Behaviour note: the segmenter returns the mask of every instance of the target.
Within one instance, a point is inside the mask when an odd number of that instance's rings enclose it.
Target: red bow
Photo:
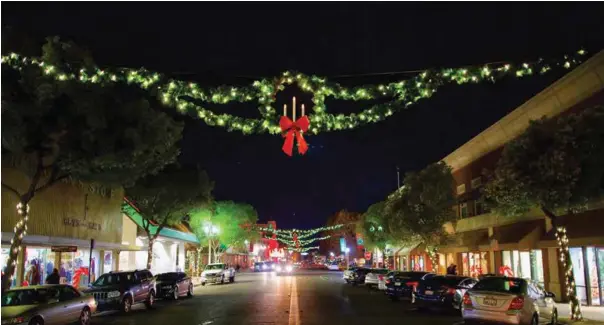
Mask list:
[[[285,141],[281,149],[288,155],[292,157],[294,140],[294,134],[298,144],[298,152],[302,155],[304,155],[308,149],[308,145],[303,137],[302,132],[306,132],[310,126],[310,122],[306,115],[300,118],[295,122],[286,116],[282,116],[279,123],[280,127],[283,132],[288,132],[284,135]]]

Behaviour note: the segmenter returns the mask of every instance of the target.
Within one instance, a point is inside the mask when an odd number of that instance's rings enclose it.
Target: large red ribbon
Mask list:
[[[303,116],[294,122],[286,116],[282,116],[279,123],[281,130],[286,133],[284,134],[285,140],[282,149],[287,155],[292,156],[293,152],[294,137],[296,138],[298,146],[298,152],[302,155],[304,155],[308,149],[308,145],[303,136],[302,132],[306,132],[310,126],[310,122],[307,116]]]

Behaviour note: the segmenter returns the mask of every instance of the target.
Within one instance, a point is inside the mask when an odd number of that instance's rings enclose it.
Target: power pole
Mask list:
[[[396,166],[397,176],[397,190],[400,189],[400,171],[399,166]]]

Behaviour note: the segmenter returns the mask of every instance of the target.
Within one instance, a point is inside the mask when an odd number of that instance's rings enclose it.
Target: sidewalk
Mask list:
[[[581,306],[581,310],[584,318],[590,320],[604,321],[604,306]],[[568,303],[557,303],[556,305],[558,310],[558,314],[560,318],[570,318],[570,307]]]

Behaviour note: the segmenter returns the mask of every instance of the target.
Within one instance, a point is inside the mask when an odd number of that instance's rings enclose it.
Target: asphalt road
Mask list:
[[[235,325],[241,324],[268,325],[317,325],[321,324],[338,325],[361,325],[418,324],[445,325],[462,324],[461,318],[452,314],[426,313],[418,312],[411,304],[404,302],[391,302],[383,293],[360,286],[354,287],[343,282],[341,272],[304,271],[292,276],[276,276],[270,273],[242,273],[237,275],[235,283],[197,287],[193,298],[183,297],[176,301],[159,301],[152,310],[147,310],[142,306],[136,306],[130,314],[125,315],[117,313],[99,314],[93,318],[92,324],[123,325]]]

